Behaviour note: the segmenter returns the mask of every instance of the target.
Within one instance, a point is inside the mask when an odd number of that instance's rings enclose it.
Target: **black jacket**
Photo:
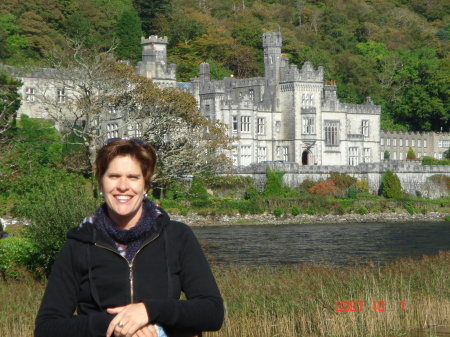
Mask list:
[[[163,214],[158,217],[156,232],[148,235],[131,263],[119,254],[113,243],[94,227],[92,223],[85,221],[79,226],[70,230],[67,235],[67,240],[54,263],[48,284],[36,320],[35,337],[105,337],[108,325],[114,316],[107,313],[105,309],[135,302],[143,302],[147,309],[150,323],[162,325],[168,336],[189,336],[204,331],[220,329],[224,314],[222,300],[214,278],[200,246],[192,230],[183,223],[171,221],[167,213],[160,209]],[[180,300],[181,291],[185,293],[187,300]]]

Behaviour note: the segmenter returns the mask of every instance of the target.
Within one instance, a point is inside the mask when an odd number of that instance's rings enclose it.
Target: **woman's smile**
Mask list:
[[[127,230],[137,224],[142,212],[142,202],[145,192],[145,184],[142,171],[138,161],[130,156],[118,156],[111,161],[103,177],[101,188],[105,198],[105,201],[108,207],[108,212],[111,219],[118,226]]]

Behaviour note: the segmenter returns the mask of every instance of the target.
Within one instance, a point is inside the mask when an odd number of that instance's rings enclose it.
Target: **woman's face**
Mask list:
[[[142,213],[142,202],[145,191],[145,184],[143,174],[138,161],[129,156],[118,156],[111,161],[101,181],[101,187],[108,209],[109,216],[114,223],[121,228],[128,229],[136,225]]]

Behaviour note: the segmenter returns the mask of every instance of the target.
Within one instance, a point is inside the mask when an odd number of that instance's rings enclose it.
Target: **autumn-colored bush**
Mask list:
[[[321,195],[334,195],[336,194],[338,190],[335,183],[332,179],[328,179],[324,181],[317,184],[309,189],[308,192],[312,194]]]

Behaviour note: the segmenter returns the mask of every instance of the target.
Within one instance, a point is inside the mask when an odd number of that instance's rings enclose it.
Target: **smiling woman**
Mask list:
[[[194,234],[187,225],[170,220],[169,215],[146,198],[152,176],[155,170],[156,156],[155,150],[149,144],[133,139],[116,139],[109,142],[99,150],[95,164],[95,176],[105,201],[92,216],[88,216],[79,226],[68,231],[67,240],[55,261],[36,321],[35,337],[67,336],[116,336],[150,337],[173,336],[199,336],[202,331],[220,329],[224,315],[222,299],[206,259]],[[182,289],[187,300],[179,300]],[[73,316],[75,310],[79,315]]]

